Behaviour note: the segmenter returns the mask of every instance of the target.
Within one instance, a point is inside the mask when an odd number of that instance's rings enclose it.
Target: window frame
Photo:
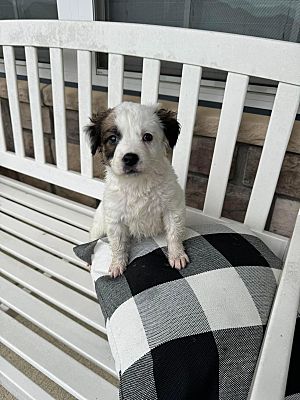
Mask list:
[[[95,20],[95,13],[94,0],[57,0],[58,20]],[[272,109],[276,92],[276,87],[265,85],[249,84],[245,102],[245,107],[257,110],[257,113],[263,113]],[[202,79],[199,95],[200,104],[211,106],[219,108],[223,100],[225,85],[226,82],[212,79]],[[159,94],[164,97],[176,100],[179,95],[181,78],[168,75],[160,75]],[[77,84],[77,64],[75,59],[76,55],[73,50],[64,50],[64,63],[65,81],[71,84]],[[142,73],[134,72],[124,71],[124,90],[126,91],[139,93],[141,89]],[[107,87],[107,81],[108,73],[107,69],[96,69],[96,55],[93,53],[92,66],[92,81],[94,86]],[[50,65],[47,63],[39,63],[39,73],[41,79],[47,80],[51,80]],[[25,61],[17,60],[16,65],[17,75],[22,76],[27,76]],[[3,59],[0,59],[0,72],[4,73],[4,66]]]

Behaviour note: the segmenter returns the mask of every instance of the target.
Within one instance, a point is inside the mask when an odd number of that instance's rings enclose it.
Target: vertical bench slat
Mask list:
[[[81,174],[88,177],[93,177],[92,158],[90,148],[86,136],[84,129],[85,126],[90,123],[89,118],[92,114],[92,57],[91,52],[87,51],[77,51],[78,73],[78,91],[79,113],[80,148]]]
[[[276,187],[282,164],[293,126],[298,108],[300,99],[300,87],[295,86],[283,83],[279,83],[272,112],[262,153],[252,191],[244,223],[251,227],[261,231],[264,229]]]
[[[180,93],[178,108],[178,119],[181,125],[181,132],[177,143],[174,150],[172,164],[178,177],[179,183],[184,190],[185,188],[188,171],[193,132],[197,108],[198,106],[198,101],[202,68],[197,66],[183,65]]]
[[[45,155],[43,133],[40,92],[40,88],[38,68],[38,64],[37,49],[34,47],[25,47],[26,63],[27,68],[28,86],[30,102],[31,118],[32,124],[33,140],[35,160],[41,163],[45,163]]]
[[[2,111],[2,104],[0,99],[0,151],[6,151],[6,142],[4,132],[3,118]]]
[[[56,159],[56,164],[59,169],[68,170],[67,155],[67,148],[66,125],[65,97],[64,88],[63,52],[61,48],[50,48],[51,79],[52,85],[53,106],[54,118],[55,141]]]
[[[21,117],[18,93],[15,60],[14,50],[12,46],[3,46],[3,52],[5,67],[6,79],[8,94],[10,113],[13,132],[15,151],[18,156],[23,157],[25,154],[24,149],[24,145],[22,128]]]
[[[108,63],[108,108],[114,107],[122,102],[123,94],[123,84],[124,76],[123,78],[124,70],[124,56],[117,54],[109,54]]]
[[[159,87],[160,67],[160,60],[148,59],[144,58],[143,63],[142,85],[141,100],[141,104],[153,104],[157,102],[158,96]]]
[[[227,186],[233,154],[241,120],[243,112],[244,105],[249,79],[249,77],[244,75],[229,73],[227,79],[217,135],[213,157],[210,171],[208,184],[203,211],[206,214],[213,217],[219,218],[221,214]]]

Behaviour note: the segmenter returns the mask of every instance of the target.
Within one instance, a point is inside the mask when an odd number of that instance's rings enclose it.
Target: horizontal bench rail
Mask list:
[[[297,43],[293,43],[234,34],[170,27],[120,23],[99,21],[95,22],[77,21],[45,21],[12,20],[8,21],[1,21],[0,30],[1,44],[15,46],[33,46],[85,50],[150,58],[229,71],[293,84],[300,85],[300,73],[297,62],[300,56],[300,50]],[[139,40],[129,40],[132,38],[139,38]],[[19,34],[26,31],[26,35]]]

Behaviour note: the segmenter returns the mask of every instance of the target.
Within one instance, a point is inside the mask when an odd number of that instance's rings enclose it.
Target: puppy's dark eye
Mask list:
[[[107,142],[111,144],[115,144],[117,141],[117,136],[115,135],[111,135],[107,140]]]
[[[143,141],[148,142],[152,141],[153,139],[153,138],[152,134],[148,133],[145,133],[143,136]]]

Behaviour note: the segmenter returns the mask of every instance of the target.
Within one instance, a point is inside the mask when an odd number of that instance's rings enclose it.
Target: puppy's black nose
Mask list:
[[[124,155],[123,160],[124,164],[127,166],[134,166],[139,160],[139,158],[137,154],[133,153],[128,153]]]

